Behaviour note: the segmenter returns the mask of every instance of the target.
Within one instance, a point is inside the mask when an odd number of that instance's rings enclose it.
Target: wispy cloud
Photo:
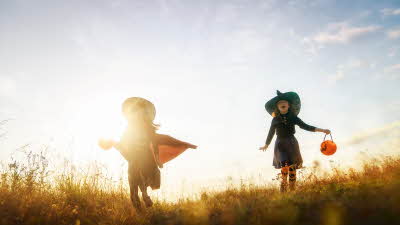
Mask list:
[[[395,39],[400,38],[400,27],[398,28],[392,29],[388,31],[387,30],[387,34],[386,32],[388,38],[393,39]]]
[[[396,71],[400,71],[400,64],[394,64],[396,65],[392,65],[384,68],[384,72],[387,73],[395,72]]]
[[[330,81],[333,83],[335,83],[340,80],[344,79],[346,74],[351,70],[363,67],[373,68],[376,65],[359,59],[354,59],[347,62],[348,63],[340,64],[338,65],[335,73],[329,76],[328,76]]]
[[[349,24],[349,23],[345,21],[343,22],[333,23],[329,24],[319,32],[316,33],[310,36],[303,37],[302,43],[305,47],[305,51],[310,54],[314,56],[318,55],[318,52],[322,49],[327,45],[334,44],[346,44],[356,39],[374,32],[378,31],[381,27],[376,25],[360,26],[354,26]],[[337,77],[343,77],[339,72]]]
[[[317,43],[324,44],[343,44],[348,43],[353,40],[357,38],[367,34],[372,33],[380,29],[380,27],[375,25],[363,26],[352,26],[346,22],[330,24],[326,27],[324,31],[317,33],[309,39]]]
[[[393,16],[400,15],[400,8],[394,9],[396,8],[386,8],[381,10],[382,15],[387,16]]]
[[[384,126],[366,131],[361,132],[352,136],[346,143],[347,145],[351,145],[360,144],[372,138],[377,137],[381,137],[385,136],[389,133],[393,132],[395,130],[399,130],[400,128],[400,121],[395,121],[395,122],[388,124]]]

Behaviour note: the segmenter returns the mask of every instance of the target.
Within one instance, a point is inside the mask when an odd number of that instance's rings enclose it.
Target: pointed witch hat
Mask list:
[[[294,92],[287,92],[283,93],[278,90],[277,91],[277,96],[276,96],[268,101],[265,105],[265,108],[270,115],[272,115],[276,108],[276,104],[281,100],[285,100],[289,102],[290,106],[290,110],[294,115],[298,115],[300,111],[301,107],[301,103],[300,98],[298,94]]]
[[[147,116],[149,116],[149,118],[152,122],[154,120],[156,115],[156,111],[155,107],[153,103],[143,98],[139,97],[130,97],[125,100],[122,105],[122,111],[124,115],[126,115],[139,109],[144,109]]]

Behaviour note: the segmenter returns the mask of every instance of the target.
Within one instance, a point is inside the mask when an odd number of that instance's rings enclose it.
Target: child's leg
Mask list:
[[[142,193],[142,197],[144,202],[145,202],[146,207],[150,207],[154,204],[153,203],[147,192],[147,187],[149,187],[142,182],[139,186],[140,189]]]
[[[140,200],[138,194],[138,189],[139,183],[138,181],[139,177],[138,173],[138,169],[133,166],[136,166],[132,163],[129,163],[128,166],[128,178],[130,189],[130,195],[132,203],[135,208],[139,210],[141,209],[141,205]]]
[[[291,165],[289,168],[289,186],[290,190],[295,190],[296,176],[296,170],[295,165]]]
[[[287,187],[287,183],[288,177],[289,167],[287,166],[281,168],[281,180],[280,191],[282,192],[286,192]]]

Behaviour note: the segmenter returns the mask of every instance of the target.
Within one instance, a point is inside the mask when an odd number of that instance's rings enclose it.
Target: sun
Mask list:
[[[68,130],[72,133],[74,137],[80,140],[80,144],[84,146],[91,146],[96,145],[100,139],[111,139],[118,141],[126,125],[126,122],[121,113],[121,103],[123,99],[110,95],[105,95],[101,96],[97,96],[95,99],[91,98],[90,100],[82,98],[78,101],[73,102],[73,107],[69,107],[72,112],[68,112],[67,123],[68,121]]]
[[[126,162],[119,152],[113,148],[108,151],[103,151],[99,145],[99,141],[103,138],[118,141],[126,128],[127,123],[121,112],[121,103],[125,100],[125,96],[117,91],[113,93],[102,91],[93,90],[85,96],[71,97],[65,100],[63,107],[58,109],[59,113],[59,121],[45,121],[49,123],[52,122],[57,129],[51,131],[54,138],[53,145],[58,147],[54,149],[57,156],[54,160],[60,159],[60,165],[65,160],[82,169],[93,168],[99,164],[107,173],[115,178],[126,175]]]
[[[88,111],[86,115],[90,129],[93,135],[93,138],[97,140],[102,139],[108,139],[119,140],[125,126],[126,126],[126,122],[121,113],[119,104],[115,104],[120,102],[116,101],[112,101],[108,102],[100,101],[92,105],[92,109]]]

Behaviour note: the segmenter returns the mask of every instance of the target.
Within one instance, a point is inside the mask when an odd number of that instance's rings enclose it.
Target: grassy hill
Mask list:
[[[8,164],[1,173],[0,186],[0,224],[160,224],[180,224],[184,225],[205,224],[300,224],[308,225],[313,224],[329,225],[352,224],[361,224],[365,225],[374,224],[400,224],[400,158],[386,158],[382,160],[372,160],[366,163],[362,170],[356,171],[352,169],[345,171],[335,170],[327,176],[317,176],[310,174],[298,182],[298,187],[296,191],[283,194],[279,193],[277,187],[257,187],[245,186],[212,193],[203,192],[197,199],[183,199],[175,203],[163,202],[156,202],[153,208],[138,213],[132,209],[126,190],[118,187],[110,188],[105,185],[98,176],[77,176],[76,172],[65,172],[49,181],[47,168],[48,162],[36,156],[31,156],[30,165],[20,165],[15,162]]]

